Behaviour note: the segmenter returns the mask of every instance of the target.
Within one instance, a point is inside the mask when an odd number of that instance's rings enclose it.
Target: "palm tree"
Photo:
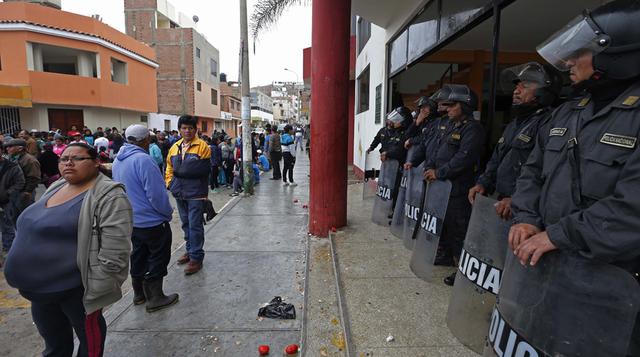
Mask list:
[[[251,16],[250,26],[253,39],[257,39],[260,32],[266,30],[277,22],[285,10],[296,4],[305,4],[309,2],[309,0],[260,0],[255,4],[253,13]]]

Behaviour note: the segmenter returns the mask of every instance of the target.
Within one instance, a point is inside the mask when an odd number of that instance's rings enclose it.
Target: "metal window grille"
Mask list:
[[[21,129],[20,118],[20,113],[18,108],[14,108],[0,107],[0,133],[13,133]]]

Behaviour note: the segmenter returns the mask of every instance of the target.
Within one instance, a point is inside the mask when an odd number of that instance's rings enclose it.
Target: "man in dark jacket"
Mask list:
[[[8,160],[3,157],[0,148],[0,207],[2,207],[2,213],[0,213],[0,228],[2,236],[2,253],[0,256],[0,267],[5,257],[11,247],[15,234],[15,222],[17,219],[17,206],[18,200],[24,188],[25,180],[22,170],[18,164]]]
[[[535,140],[539,128],[548,121],[551,114],[550,105],[556,100],[561,84],[559,77],[551,69],[547,69],[534,61],[526,64],[505,69],[502,75],[505,87],[511,83],[516,85],[513,89],[513,103],[512,107],[515,117],[506,127],[483,174],[479,177],[475,186],[470,189],[468,196],[469,201],[473,204],[476,194],[490,194],[497,191],[499,201],[496,207],[496,213],[504,219],[511,219],[511,197],[515,191],[516,181],[520,175],[521,170],[535,144]]]
[[[473,118],[473,112],[477,106],[477,96],[466,85],[449,84],[450,92],[448,100],[444,103],[448,108],[448,115],[450,120],[449,129],[432,156],[426,159],[424,178],[429,181],[442,180],[451,180],[452,186],[448,206],[445,217],[440,246],[441,252],[435,261],[437,265],[453,265],[453,258],[460,255],[471,213],[471,206],[467,198],[468,192],[475,182],[476,169],[484,140],[484,130],[481,124]],[[446,284],[453,285],[455,274],[444,279]]]
[[[219,147],[220,140],[218,135],[214,135],[212,139],[210,147],[211,151],[211,168],[210,183],[210,187],[212,191],[217,193],[220,185],[218,181],[219,169],[222,164],[222,153]]]
[[[35,201],[35,190],[42,179],[40,164],[36,158],[30,154],[26,152],[27,143],[21,139],[13,139],[4,145],[10,157],[10,160],[17,163],[21,168],[24,174],[25,180],[25,185],[22,194],[20,206],[20,211],[24,210],[24,209]]]

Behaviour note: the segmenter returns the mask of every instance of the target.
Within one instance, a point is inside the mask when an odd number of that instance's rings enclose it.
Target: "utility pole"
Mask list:
[[[247,14],[247,0],[240,0],[240,24],[241,28],[240,53],[240,71],[241,93],[242,112],[241,116],[242,120],[242,154],[244,178],[243,183],[245,196],[254,194],[253,185],[253,177],[254,175],[252,165],[253,158],[252,157],[251,120],[250,87],[249,68],[248,37]]]

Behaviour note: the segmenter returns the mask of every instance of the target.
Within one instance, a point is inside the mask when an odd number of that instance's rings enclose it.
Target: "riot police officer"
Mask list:
[[[448,84],[449,96],[442,104],[447,107],[447,112],[450,122],[448,128],[440,144],[426,160],[424,178],[429,181],[440,180],[451,180],[452,186],[441,239],[441,248],[445,257],[449,258],[453,264],[453,258],[460,255],[471,212],[471,206],[467,198],[468,191],[474,185],[477,165],[484,140],[484,130],[480,122],[473,119],[473,111],[477,108],[478,102],[476,94],[467,86],[456,84]],[[445,283],[452,286],[455,278],[455,273],[445,279]]]
[[[405,148],[407,149],[420,142],[420,137],[428,125],[429,126],[437,115],[437,106],[436,102],[425,96],[421,96],[415,103],[418,110],[415,115],[415,119],[406,131],[406,140],[404,144]]]
[[[386,146],[388,142],[389,132],[393,126],[391,121],[387,119],[385,122],[385,126],[379,129],[374,138],[372,142],[366,152],[368,154],[376,149],[378,145],[381,145],[380,152],[386,151]]]
[[[408,148],[414,146],[418,147],[413,154],[408,157],[404,167],[406,169],[419,166],[426,158],[431,156],[434,149],[438,147],[441,139],[448,128],[449,120],[447,114],[447,107],[441,104],[447,101],[450,93],[450,86],[445,86],[434,93],[428,100],[429,113],[425,118],[419,135],[408,138],[404,146]],[[421,113],[426,110],[421,108]]]
[[[513,302],[497,309],[502,314],[509,314],[510,306],[527,314],[515,313],[508,317],[516,329],[536,347],[551,355],[624,355],[628,344],[620,340],[632,341],[626,355],[640,356],[640,329],[637,318],[638,304],[638,285],[631,277],[638,277],[640,258],[640,193],[640,151],[638,147],[640,131],[640,0],[614,0],[590,12],[586,11],[538,47],[539,54],[560,71],[568,71],[578,97],[555,109],[547,129],[539,132],[536,145],[519,178],[512,203],[515,224],[509,232],[509,243],[517,259],[526,269],[515,264],[505,274],[499,300]],[[549,317],[555,319],[554,324],[544,324],[540,320],[520,322],[524,317],[534,319],[542,313],[543,306],[555,306]],[[600,293],[580,294],[583,289],[594,289],[600,287]],[[625,302],[625,297],[635,293],[635,301]],[[549,327],[575,325],[575,330]],[[597,342],[585,337],[590,333],[598,336]],[[598,276],[612,274],[606,281],[599,281]],[[584,311],[573,310],[586,305],[590,307]],[[613,309],[624,312],[617,315],[608,312]],[[564,286],[551,286],[560,280]],[[570,298],[578,294],[575,305]],[[635,316],[635,331],[630,338]],[[528,296],[539,294],[534,300]],[[579,320],[586,315],[590,320]],[[518,279],[509,278],[518,273]]]
[[[526,161],[534,145],[539,127],[549,119],[551,112],[550,105],[557,99],[561,85],[561,79],[556,72],[535,62],[525,64],[508,68],[503,71],[501,80],[503,88],[511,91],[513,100],[512,110],[516,117],[506,127],[502,135],[484,172],[478,179],[476,185],[469,190],[468,199],[473,204],[476,194],[490,194],[497,190],[498,200],[496,207],[496,213],[504,219],[511,219],[511,197],[515,191],[516,181],[520,174],[521,168]]]

